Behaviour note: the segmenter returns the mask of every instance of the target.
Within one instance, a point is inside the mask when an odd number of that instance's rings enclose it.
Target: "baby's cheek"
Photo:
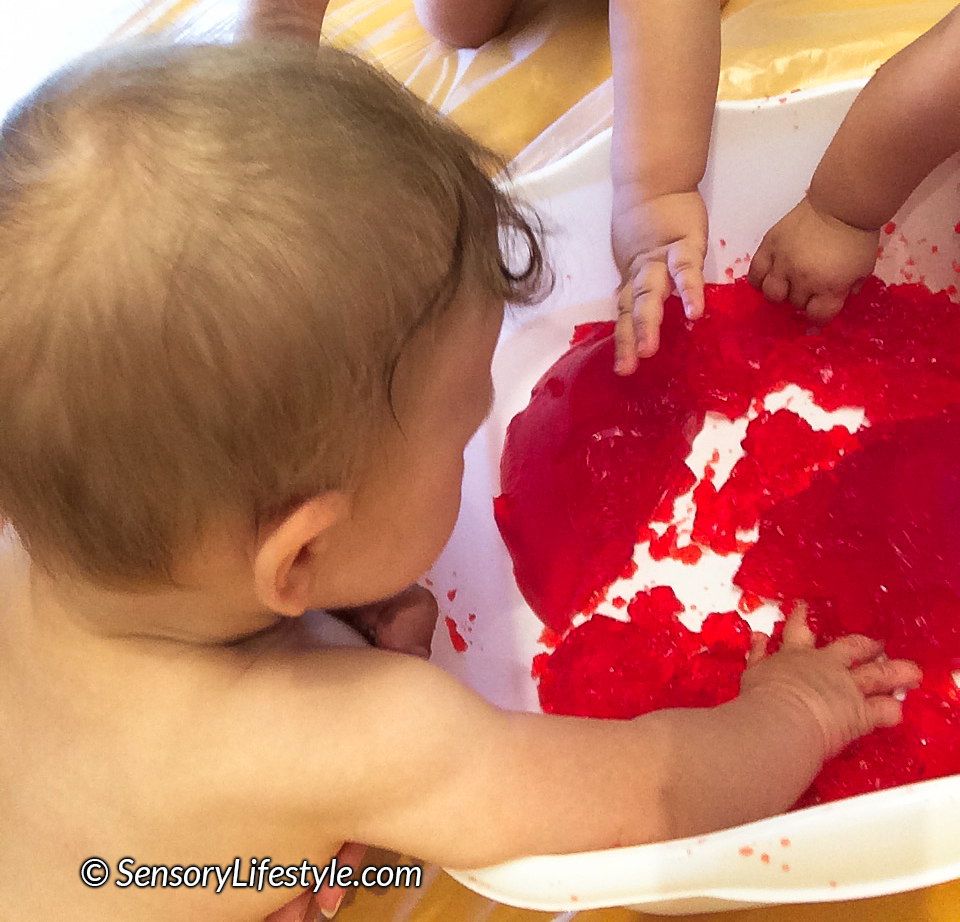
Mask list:
[[[437,554],[443,547],[451,535],[459,514],[462,498],[464,467],[463,458],[459,457],[449,468],[443,482],[437,485],[437,493],[434,498],[437,508],[437,514],[440,545]]]

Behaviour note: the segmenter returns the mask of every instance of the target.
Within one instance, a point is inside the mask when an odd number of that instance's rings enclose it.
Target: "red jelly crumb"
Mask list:
[[[554,631],[547,627],[544,627],[538,639],[539,643],[550,648],[554,648],[558,646],[562,639],[562,635]]]
[[[754,593],[747,591],[742,594],[738,603],[738,609],[746,615],[754,611],[762,605],[763,601],[759,596]]]
[[[445,622],[450,638],[453,647],[456,652],[461,653],[465,652],[468,646],[467,642],[459,632],[456,624],[453,619],[449,617],[445,617]]]

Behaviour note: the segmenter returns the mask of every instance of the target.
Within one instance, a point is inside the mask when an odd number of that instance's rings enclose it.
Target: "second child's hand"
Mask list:
[[[618,298],[618,314],[615,332],[615,369],[618,374],[629,375],[636,369],[639,361],[658,352],[664,303],[676,286],[688,319],[698,319],[704,311],[704,287],[703,268],[707,245],[707,211],[700,193],[696,191],[673,193],[645,199],[625,188],[615,189],[612,222],[612,240],[614,256],[623,281]]]
[[[817,208],[806,197],[767,232],[751,262],[747,277],[751,284],[760,289],[768,300],[776,302],[788,300],[815,321],[826,322],[839,313],[849,292],[856,291],[875,266],[880,235],[878,230],[866,230],[853,227]]]

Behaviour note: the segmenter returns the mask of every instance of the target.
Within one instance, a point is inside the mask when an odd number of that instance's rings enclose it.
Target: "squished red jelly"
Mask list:
[[[750,628],[736,612],[710,615],[704,625],[706,634],[689,630],[676,617],[682,606],[668,587],[656,587],[651,591],[638,593],[628,605],[629,622],[623,622],[598,614],[571,630],[552,653],[537,655],[533,665],[542,709],[548,713],[626,719],[666,707],[711,707],[737,696],[749,646]]]
[[[747,551],[734,580],[739,587],[773,599],[806,599],[818,624],[818,634],[829,640],[854,630],[885,641],[887,654],[916,660],[922,667],[960,668],[960,407],[933,416],[876,427],[862,432],[863,449],[842,459],[832,472],[816,474],[807,489],[777,505],[761,521],[758,543]]]
[[[858,438],[841,425],[825,431],[815,430],[802,418],[789,410],[783,409],[773,413],[763,411],[749,423],[742,445],[744,453],[719,491],[713,490],[711,481],[699,496],[693,536],[695,540],[719,553],[729,553],[745,550],[744,545],[737,537],[737,532],[753,529],[762,514],[782,498],[794,495],[807,487],[815,470],[829,470],[842,455],[856,448]]]
[[[650,555],[695,560],[702,546],[721,554],[746,552],[735,581],[743,591],[741,611],[753,611],[764,598],[778,600],[786,613],[801,599],[809,606],[808,621],[821,646],[846,633],[861,632],[883,639],[888,654],[915,659],[924,667],[924,682],[905,697],[903,724],[860,739],[827,764],[798,807],[960,771],[960,693],[949,671],[960,666],[960,311],[944,293],[932,295],[920,285],[887,286],[871,278],[831,324],[814,331],[790,309],[770,304],[744,282],[707,288],[707,314],[694,325],[684,322],[677,299],[667,302],[661,352],[627,380],[613,375],[611,324],[578,327],[570,351],[550,369],[508,431],[501,467],[503,494],[496,502],[497,520],[513,558],[519,586],[534,610],[551,629],[552,652],[534,658],[541,704],[546,712],[626,718],[664,707],[717,705],[737,695],[751,641],[750,627],[736,612],[710,613],[696,633],[677,620],[684,607],[667,586],[638,593],[627,606],[628,622],[596,615],[570,631],[572,614],[593,611],[614,579],[630,572],[634,543],[649,540]],[[869,427],[854,435],[842,427],[817,432],[792,411],[760,412],[747,429],[743,457],[719,487],[711,463],[697,484],[683,460],[707,411],[737,417],[787,383],[800,384],[824,410],[862,406]],[[692,487],[696,512],[691,545],[678,545],[672,500]],[[783,621],[775,625],[767,652],[780,647]],[[743,537],[759,525],[759,539]]]

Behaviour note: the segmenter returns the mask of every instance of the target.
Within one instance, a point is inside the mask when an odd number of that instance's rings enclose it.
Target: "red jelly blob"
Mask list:
[[[494,501],[495,518],[514,563],[517,585],[535,613],[554,630],[568,629],[573,614],[590,609],[614,580],[625,573],[638,538],[647,537],[650,518],[665,519],[674,498],[690,488],[690,474],[683,462],[710,409],[734,418],[743,413],[763,381],[762,363],[778,343],[801,337],[806,325],[787,307],[772,304],[743,280],[729,286],[706,286],[708,313],[695,324],[685,322],[679,298],[669,298],[665,306],[660,349],[655,357],[643,360],[629,378],[613,374],[613,323],[586,324],[575,329],[570,350],[551,367],[533,389],[528,407],[509,423],[501,463],[502,495]],[[674,557],[684,551],[668,540],[654,550]],[[698,552],[685,551],[688,563]]]
[[[671,489],[684,479],[679,471],[703,419],[679,374],[676,357],[683,320],[674,310],[663,327],[661,349],[657,356],[642,363],[637,373],[626,378],[613,374],[613,324],[596,324],[578,328],[572,347],[533,388],[529,407],[510,421],[501,466],[502,495],[495,500],[494,510],[498,526],[513,559],[518,586],[537,616],[556,631],[567,629],[574,614],[584,609],[629,567],[640,529]]]
[[[464,653],[467,649],[468,645],[466,640],[460,633],[455,621],[449,617],[445,617],[444,621],[447,628],[451,643],[455,651],[459,653]]]

